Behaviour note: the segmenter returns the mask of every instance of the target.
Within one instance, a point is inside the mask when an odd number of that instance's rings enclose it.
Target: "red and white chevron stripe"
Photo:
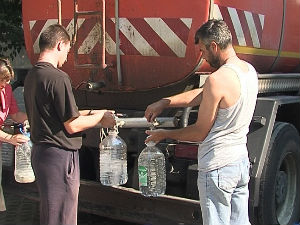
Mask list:
[[[181,57],[185,57],[188,37],[192,22],[192,18],[119,18],[120,49],[122,55],[162,56]],[[77,44],[78,48],[78,54],[90,54],[95,49],[97,45],[100,45],[101,25],[94,20],[86,19],[80,18],[82,19],[78,19],[78,32],[79,36]],[[34,53],[39,53],[38,41],[41,33],[49,25],[57,23],[57,19],[51,19],[45,20],[30,21],[30,27],[33,43]],[[107,19],[106,26],[106,44],[106,52],[111,55],[115,55],[116,51],[115,18]],[[74,24],[74,20],[63,20],[63,24],[71,35],[73,34]],[[80,28],[84,29],[84,32],[80,32]]]
[[[41,33],[49,26],[53,24],[57,24],[59,20],[55,19],[49,19],[47,20],[34,20],[29,22],[30,29],[32,38],[33,44],[34,53],[37,54],[40,52],[38,42],[39,44],[39,38]],[[72,36],[74,28],[74,21],[73,19],[71,20],[63,20],[62,22],[63,24],[66,28],[69,34]],[[80,27],[84,21],[84,19],[78,19],[77,25]]]
[[[256,48],[260,48],[261,46],[262,35],[264,26],[264,19],[265,15],[247,11],[237,9],[229,7],[220,6],[214,3],[214,10],[213,17],[217,19],[223,19],[227,24],[232,32],[233,39],[233,43],[242,46],[252,46]]]

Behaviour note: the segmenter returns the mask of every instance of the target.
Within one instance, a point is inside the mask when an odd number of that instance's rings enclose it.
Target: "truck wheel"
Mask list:
[[[300,213],[300,154],[300,137],[295,127],[288,123],[280,122],[276,122],[274,126],[264,167],[261,178],[260,188],[259,213],[259,223],[262,225],[273,225],[277,224],[284,225],[291,225],[299,221]]]

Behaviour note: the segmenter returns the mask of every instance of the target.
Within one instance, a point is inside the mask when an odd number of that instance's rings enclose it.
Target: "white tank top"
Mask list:
[[[216,119],[210,131],[204,141],[199,145],[198,154],[198,167],[199,171],[209,171],[223,167],[240,159],[248,157],[248,153],[246,145],[247,141],[247,136],[249,129],[249,127],[255,108],[258,90],[258,81],[257,74],[253,66],[248,63],[248,72],[244,72],[237,66],[233,64],[225,64],[221,67],[226,67],[231,69],[236,73],[238,78],[239,78],[241,90],[240,96],[235,104],[225,109],[219,108],[217,114]]]

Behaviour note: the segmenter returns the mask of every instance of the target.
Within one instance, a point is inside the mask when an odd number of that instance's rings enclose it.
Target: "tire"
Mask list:
[[[260,194],[258,210],[259,218],[258,216],[259,224],[264,225],[293,225],[299,222],[300,200],[300,137],[295,127],[288,123],[280,122],[276,122],[274,126],[261,178],[260,189]]]

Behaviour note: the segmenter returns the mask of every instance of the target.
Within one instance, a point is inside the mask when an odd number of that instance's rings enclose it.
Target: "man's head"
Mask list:
[[[61,67],[66,60],[67,59],[67,55],[69,51],[70,47],[70,37],[68,33],[64,27],[58,24],[54,24],[52,25],[51,25],[42,32],[40,36],[39,42],[40,52],[43,53],[47,51],[56,51],[57,53],[58,66]]]
[[[229,46],[232,46],[232,36],[230,31],[228,27],[224,21],[220,20],[212,19],[207,22],[200,27],[197,31],[195,35],[195,44],[199,44],[201,50],[203,54],[203,56],[209,64],[213,67],[218,68],[221,66],[220,61],[221,63],[220,55],[216,54],[216,50],[218,47],[221,51],[225,49]]]

